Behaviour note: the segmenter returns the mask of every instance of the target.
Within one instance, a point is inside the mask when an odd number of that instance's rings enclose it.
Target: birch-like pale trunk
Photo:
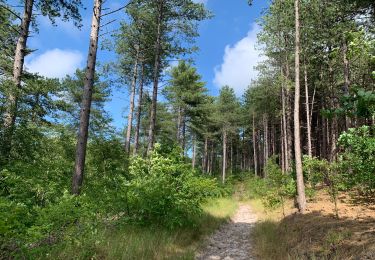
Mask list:
[[[134,105],[135,104],[136,88],[138,73],[139,53],[139,46],[137,46],[136,49],[136,58],[134,63],[133,76],[131,86],[131,90],[130,105],[129,110],[126,136],[125,145],[125,151],[128,156],[130,153],[131,139],[131,135],[133,123]]]
[[[82,100],[80,116],[79,132],[78,133],[76,151],[74,172],[73,176],[72,185],[72,193],[78,195],[81,189],[83,181],[88,135],[89,122],[92,98],[93,87],[95,74],[96,59],[98,46],[98,41],[100,25],[101,14],[102,8],[102,0],[94,0],[94,5],[91,29],[90,38],[89,51],[88,55],[85,79],[84,80],[84,84]]]
[[[303,177],[302,160],[301,146],[300,135],[300,116],[299,112],[300,106],[300,32],[299,9],[299,0],[295,0],[295,91],[294,114],[294,140],[295,156],[296,170],[297,184],[298,200],[299,212],[304,213],[306,209],[306,202],[304,181]]]

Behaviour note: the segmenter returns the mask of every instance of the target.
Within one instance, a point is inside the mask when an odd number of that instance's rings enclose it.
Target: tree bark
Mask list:
[[[296,172],[297,180],[298,201],[299,211],[302,213],[304,213],[306,209],[305,189],[303,176],[302,165],[301,143],[300,138],[300,119],[299,115],[300,101],[300,35],[299,12],[299,0],[295,0],[295,93],[294,116],[294,129],[295,151]]]
[[[254,167],[255,175],[258,176],[259,169],[258,168],[257,148],[256,136],[255,123],[255,116],[253,112],[253,117],[252,121],[253,123],[252,131],[253,139],[253,151],[254,157],[253,155],[254,163]]]
[[[18,91],[21,87],[21,78],[23,73],[24,61],[26,53],[27,42],[29,35],[30,26],[32,17],[33,10],[34,0],[26,0],[24,6],[24,11],[21,23],[20,30],[20,34],[16,46],[13,67],[13,78],[12,78],[15,89],[11,91],[8,97],[6,109],[3,117],[5,134],[4,147],[5,155],[7,158],[11,150],[14,129],[17,116],[18,104]]]
[[[139,146],[139,142],[140,126],[141,120],[142,106],[143,94],[144,74],[144,64],[142,61],[141,68],[141,72],[139,84],[138,97],[138,101],[136,119],[136,125],[134,141],[134,146],[133,155],[136,155],[138,152]]]
[[[194,136],[193,137],[193,144],[192,159],[192,168],[195,169],[196,159],[196,140]]]
[[[202,169],[203,167],[203,172],[209,173],[208,172],[208,139],[209,138],[205,137],[204,150],[204,154],[203,165]]]
[[[284,168],[285,172],[288,172],[290,169],[290,165],[289,158],[288,153],[289,155],[288,148],[288,139],[287,120],[287,113],[285,91],[285,82],[282,87],[282,123],[283,128],[282,130],[283,134],[283,138],[284,158]]]
[[[225,184],[226,173],[227,161],[227,133],[225,129],[223,132],[223,150],[222,171],[222,183]]]
[[[344,73],[344,88],[343,90],[345,95],[349,95],[350,79],[350,66],[349,61],[347,56],[348,48],[346,39],[344,39],[342,45],[342,50]],[[345,118],[345,124],[346,130],[350,128],[351,126],[351,121],[349,117],[347,115]]]
[[[77,141],[75,161],[75,168],[72,183],[72,193],[78,195],[80,192],[83,181],[84,170],[88,135],[88,131],[93,88],[95,73],[96,60],[98,45],[98,39],[100,26],[100,22],[102,6],[102,0],[94,0],[94,5],[91,29],[89,50],[87,62],[86,76],[85,76],[83,93],[82,100],[79,129]]]
[[[308,155],[311,159],[312,157],[312,150],[311,131],[311,122],[310,111],[309,96],[308,79],[307,68],[305,62],[304,64],[304,72],[305,90],[305,105],[306,113],[307,131],[307,143]]]
[[[138,73],[139,52],[139,46],[137,46],[136,55],[136,59],[134,63],[133,76],[133,77],[131,85],[131,90],[130,105],[128,117],[128,122],[126,136],[125,146],[125,150],[126,154],[130,155],[131,137],[132,128],[133,124],[134,104],[135,102],[136,88]]]
[[[153,90],[151,110],[150,121],[148,141],[148,145],[147,154],[150,154],[154,146],[155,139],[155,135],[157,104],[158,89],[159,77],[160,62],[161,40],[162,28],[163,12],[163,1],[158,1],[158,8],[157,31],[155,49],[154,71],[153,82]]]

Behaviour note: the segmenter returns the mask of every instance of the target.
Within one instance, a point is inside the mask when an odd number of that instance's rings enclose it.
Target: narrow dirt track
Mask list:
[[[238,209],[235,215],[230,222],[225,225],[215,232],[212,236],[208,238],[203,249],[196,255],[196,260],[249,260],[254,259],[251,254],[252,248],[250,236],[251,229],[256,221],[256,215],[252,211],[249,205],[245,204],[240,204]]]

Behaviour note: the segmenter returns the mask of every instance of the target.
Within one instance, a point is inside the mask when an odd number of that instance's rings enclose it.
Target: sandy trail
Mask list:
[[[215,232],[206,242],[205,247],[196,256],[196,260],[250,260],[255,258],[251,256],[252,246],[250,236],[251,229],[256,221],[256,215],[252,211],[249,205],[243,203],[239,205],[239,207],[234,217],[232,217],[231,222],[228,223]]]

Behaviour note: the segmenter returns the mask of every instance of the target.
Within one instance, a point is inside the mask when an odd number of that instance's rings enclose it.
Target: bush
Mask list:
[[[350,129],[339,137],[339,145],[343,152],[340,156],[340,161],[342,170],[345,176],[346,184],[349,188],[356,187],[361,193],[373,194],[375,189],[375,126],[363,126],[356,129]]]
[[[145,159],[138,157],[131,162],[130,169],[131,179],[129,183],[129,197],[132,213],[139,221],[146,222],[154,222],[172,227],[193,224],[191,220],[202,213],[201,205],[207,198],[221,195],[221,190],[215,180],[206,178],[199,176],[192,170],[190,165],[185,164],[178,151],[174,151],[168,156],[162,155],[158,150],[158,145],[149,159]]]

